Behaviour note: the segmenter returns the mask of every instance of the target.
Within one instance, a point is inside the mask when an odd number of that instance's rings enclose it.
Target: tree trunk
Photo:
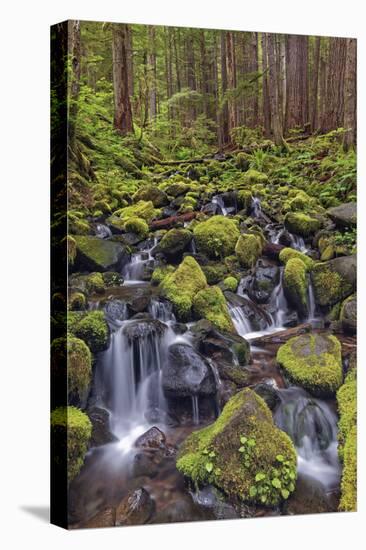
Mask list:
[[[344,109],[344,127],[346,132],[344,136],[343,147],[346,152],[351,148],[355,147],[356,141],[356,78],[357,56],[357,48],[356,39],[348,38],[347,41],[347,55],[345,71]]]
[[[112,46],[113,68],[114,105],[114,126],[123,136],[133,131],[133,126],[132,115],[129,92],[130,87],[129,84],[128,58],[127,54],[128,36],[128,25],[122,24],[113,24],[112,29]]]
[[[148,29],[148,53],[148,61],[149,73],[148,77],[149,87],[149,107],[150,119],[155,119],[157,112],[157,101],[156,78],[156,57],[155,34],[155,26],[149,26]]]
[[[70,46],[72,54],[71,59],[71,75],[70,98],[69,105],[70,103],[69,114],[69,137],[70,145],[73,145],[75,138],[75,131],[78,108],[78,101],[80,89],[81,63],[81,45],[80,24],[80,20],[75,20],[69,23],[69,39],[71,43]]]
[[[330,38],[329,41],[328,69],[327,74],[325,112],[323,127],[323,131],[328,131],[342,127],[344,119],[344,78],[346,61],[347,39],[343,38]]]
[[[313,62],[312,75],[311,98],[311,129],[313,132],[317,129],[318,123],[318,91],[319,73],[320,53],[320,49],[321,37],[316,37],[315,40]]]
[[[221,94],[223,105],[220,111],[220,126],[221,130],[220,135],[221,137],[219,147],[220,145],[220,150],[227,144],[229,143],[229,126],[228,117],[229,119],[227,99],[225,99],[225,95],[227,91],[227,84],[228,86],[227,77],[226,54],[226,44],[225,31],[221,31],[220,35],[221,45]]]
[[[261,42],[262,40],[262,90],[263,112],[263,118],[265,134],[268,138],[271,132],[271,111],[269,93],[269,86],[268,63],[267,38],[266,33],[262,33]]]
[[[275,35],[271,33],[266,33],[267,35],[268,60],[269,66],[269,92],[271,112],[271,119],[273,135],[275,144],[279,146],[285,146],[279,111],[278,87],[277,84],[276,64],[275,49]]]
[[[309,121],[308,108],[308,36],[286,35],[286,49],[287,77],[285,127],[286,131],[296,127],[304,128]]]
[[[237,126],[237,121],[236,102],[233,96],[236,86],[236,73],[235,60],[234,37],[234,33],[229,31],[226,34],[226,56],[227,74],[227,78],[228,90],[230,91],[231,95],[228,101],[228,116],[229,134],[231,130]]]

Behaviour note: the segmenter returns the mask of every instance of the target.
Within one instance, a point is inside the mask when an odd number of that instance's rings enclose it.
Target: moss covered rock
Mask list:
[[[356,295],[352,295],[342,302],[340,313],[340,319],[342,326],[343,331],[348,334],[356,334],[357,328],[357,299]]]
[[[248,268],[253,267],[256,263],[262,252],[262,245],[261,240],[259,236],[254,234],[244,234],[240,236],[235,247],[235,252],[239,260],[241,266]]]
[[[225,298],[220,288],[216,286],[211,287],[199,291],[195,296],[193,300],[193,306],[194,312],[197,317],[209,320],[212,324],[220,330],[231,332],[235,331],[235,329],[231,319]]]
[[[183,253],[187,250],[192,240],[193,236],[190,230],[184,229],[171,229],[166,233],[158,244],[155,250],[154,249],[154,254],[158,252],[162,254],[168,261],[175,262],[179,262],[182,258]]]
[[[321,306],[331,306],[342,300],[352,294],[356,287],[356,257],[353,255],[351,256],[336,258],[327,262],[315,264],[311,271],[311,276],[313,284],[316,303]]]
[[[268,181],[268,176],[265,174],[257,171],[253,169],[250,169],[244,174],[243,179],[244,183],[249,185],[258,184],[266,184]]]
[[[131,217],[129,218],[128,218],[124,225],[124,229],[126,232],[130,232],[134,233],[143,239],[144,238],[146,238],[149,232],[149,228],[147,222],[142,218],[135,217]]]
[[[282,263],[286,265],[289,260],[293,258],[297,258],[301,260],[305,265],[308,271],[309,270],[313,267],[314,263],[315,264],[314,260],[305,254],[304,254],[299,251],[292,248],[287,247],[283,249],[282,249],[279,255],[279,258]]]
[[[194,235],[198,250],[206,254],[209,258],[213,259],[222,258],[231,254],[234,252],[236,243],[240,235],[237,224],[236,222],[221,215],[220,215],[210,217],[207,221],[197,224],[194,229]]]
[[[223,282],[225,287],[225,289],[229,290],[232,292],[236,292],[239,283],[238,281],[235,277],[231,276],[225,278]]]
[[[285,217],[284,222],[286,229],[292,233],[305,237],[313,234],[321,228],[321,221],[306,214],[298,212],[289,212]]]
[[[84,404],[90,387],[92,372],[92,362],[90,350],[84,341],[78,338],[72,337],[67,337],[67,362],[68,388],[69,396],[75,396],[80,403]]]
[[[108,346],[110,333],[102,311],[93,311],[83,314],[78,312],[68,313],[68,330],[78,338],[84,340],[92,352],[94,353],[105,350]]]
[[[76,262],[80,271],[113,271],[120,270],[129,260],[130,254],[128,249],[120,243],[104,240],[94,236],[79,236],[75,235],[74,239],[76,243],[77,253]]]
[[[287,498],[295,488],[296,472],[296,453],[290,438],[274,425],[271,412],[263,400],[256,393],[249,389],[244,389],[230,399],[215,423],[201,430],[192,433],[181,446],[178,456],[177,468],[196,483],[213,484],[229,495],[238,497],[246,502],[275,505]]]
[[[152,202],[154,207],[159,208],[167,205],[169,201],[167,196],[165,192],[156,186],[152,185],[148,185],[141,188],[134,194],[133,199],[136,202],[143,201],[148,202]]]
[[[249,214],[251,209],[252,201],[252,195],[251,191],[247,190],[239,190],[237,196],[237,201],[239,209],[244,210],[246,214]]]
[[[343,376],[342,372],[341,349],[340,343],[336,337],[331,335],[309,334],[305,334],[298,337],[292,338],[285,344],[280,347],[277,353],[277,360],[292,382],[301,386],[314,395],[325,397],[333,395],[342,383]]]
[[[357,511],[357,428],[354,424],[345,442],[344,453],[344,463],[341,482],[341,497],[339,505],[339,511]]]
[[[352,428],[356,424],[357,416],[357,387],[356,370],[354,367],[347,375],[343,384],[339,389],[337,393],[337,400],[339,416],[338,431],[338,453],[341,459],[343,459],[344,447],[348,436]]]
[[[194,258],[187,255],[177,269],[172,273],[164,277],[159,287],[160,294],[167,299],[173,304],[174,310],[179,320],[186,321],[190,316],[193,300],[197,293],[208,285],[206,279],[199,265]]]
[[[295,257],[288,260],[284,269],[283,284],[284,292],[286,297],[292,306],[303,316],[305,316],[307,312],[307,289],[306,266],[301,259]]]
[[[120,212],[120,218],[125,221],[129,218],[139,218],[144,219],[147,223],[151,223],[152,220],[157,216],[158,212],[155,208],[152,201],[145,201],[141,200],[133,205],[122,209]]]
[[[228,270],[225,264],[219,263],[210,263],[210,264],[202,266],[202,270],[206,277],[208,284],[212,285],[218,283],[222,281],[226,275]]]
[[[69,306],[70,310],[80,311],[85,310],[87,305],[87,301],[85,296],[83,293],[79,292],[72,292],[69,298]]]
[[[67,455],[67,470],[69,483],[79,472],[84,462],[84,458],[88,448],[92,430],[92,425],[87,415],[80,410],[72,406],[67,407],[60,407],[51,412],[51,433],[56,471],[59,469],[61,473],[65,467],[64,459]]]
[[[163,280],[166,276],[174,272],[175,271],[175,267],[171,265],[167,265],[157,266],[154,270],[152,274],[151,280],[152,284],[157,285],[159,285]]]

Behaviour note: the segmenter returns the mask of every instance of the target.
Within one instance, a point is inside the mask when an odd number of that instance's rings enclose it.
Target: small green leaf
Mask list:
[[[245,448],[246,447],[242,446],[239,448],[239,452],[244,453],[245,452]]]
[[[210,452],[206,449],[204,449],[202,452],[202,454],[206,455]]]
[[[257,494],[257,488],[255,486],[251,486],[249,492],[250,497],[255,497]]]
[[[255,477],[255,481],[258,482],[266,478],[266,474],[259,472],[261,473],[257,473]]]
[[[247,437],[243,436],[240,437],[240,441],[243,445],[244,444],[248,441]]]
[[[291,471],[289,474],[290,479],[295,480],[296,476],[295,472]]]
[[[282,488],[281,487],[281,482],[278,478],[274,478],[273,480],[272,478],[272,483],[273,487],[277,488],[278,489]]]
[[[210,462],[209,462],[205,464],[206,471],[209,473],[211,473],[213,469],[213,464]]]
[[[281,492],[282,497],[286,500],[289,496],[289,494],[290,494],[288,490],[284,489],[282,489]]]
[[[254,447],[256,445],[256,441],[254,439],[250,439],[248,440],[248,444],[250,447]]]
[[[211,458],[214,458],[216,455],[217,454],[213,451],[211,451],[208,456]]]
[[[244,463],[245,467],[249,468],[250,466],[250,462],[249,461],[245,461]]]
[[[276,454],[276,459],[277,461],[282,463],[284,460],[284,459],[283,455],[279,454],[277,456]]]

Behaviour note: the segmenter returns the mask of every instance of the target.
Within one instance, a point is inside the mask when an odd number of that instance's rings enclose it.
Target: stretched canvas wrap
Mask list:
[[[356,510],[356,39],[78,21],[67,21],[51,28],[52,321],[51,368],[52,523],[72,529],[347,511]]]

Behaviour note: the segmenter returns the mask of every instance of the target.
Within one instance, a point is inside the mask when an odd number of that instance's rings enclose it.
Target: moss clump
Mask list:
[[[69,306],[70,310],[78,311],[87,309],[86,308],[87,304],[86,298],[84,294],[80,292],[76,292],[72,293],[69,299]]]
[[[249,213],[251,208],[252,200],[252,195],[250,191],[248,190],[241,190],[238,192],[237,199],[238,205],[240,209],[244,210],[248,215]]]
[[[296,472],[296,453],[290,438],[274,425],[271,413],[263,399],[247,387],[238,393],[228,401],[216,422],[206,428],[192,433],[181,446],[178,456],[177,469],[197,483],[213,484],[229,495],[238,497],[247,502],[274,505],[287,498],[295,488]]]
[[[304,237],[306,237],[314,233],[319,230],[321,226],[321,222],[317,219],[310,216],[306,214],[297,212],[290,212],[285,216],[284,223],[286,228],[292,233],[294,233]]]
[[[128,218],[124,225],[124,228],[126,232],[131,232],[137,234],[139,237],[144,238],[148,235],[149,229],[147,222],[144,219],[131,216],[133,217]]]
[[[305,265],[307,270],[311,269],[315,263],[313,259],[297,250],[290,248],[285,247],[287,248],[282,249],[279,255],[279,258],[282,263],[286,265],[289,260],[293,258],[297,258],[301,260]]]
[[[225,265],[220,263],[215,263],[217,264],[213,264],[202,266],[202,270],[206,277],[208,284],[212,285],[218,283],[223,280],[227,273],[227,269]]]
[[[353,292],[353,286],[336,271],[332,270],[330,265],[324,262],[315,264],[311,272],[311,276],[314,287],[315,296],[317,303],[321,306],[332,306]]]
[[[120,217],[122,220],[126,220],[129,218],[139,218],[144,220],[149,223],[157,216],[158,212],[155,208],[152,201],[145,201],[141,200],[134,205],[123,208],[120,213]]]
[[[75,239],[72,236],[68,235],[67,238],[67,253],[68,263],[69,265],[73,265],[75,261],[77,252],[77,248]]]
[[[301,190],[296,190],[296,192],[295,196],[288,201],[291,210],[295,211],[299,210],[303,211],[307,211],[310,207],[314,206],[315,201],[314,198],[312,198],[305,192]]]
[[[280,347],[277,353],[277,360],[286,373],[293,382],[303,387],[315,396],[321,396],[325,397],[333,395],[342,383],[342,372],[341,349],[340,343],[336,337],[332,335],[306,334],[298,337],[292,338],[285,344]]]
[[[78,261],[79,259],[81,261],[84,268],[90,271],[107,271],[117,267],[120,263],[121,259],[125,251],[120,243],[105,240],[92,236],[74,236],[77,246]]]
[[[357,511],[357,429],[356,425],[353,425],[348,435],[344,448],[344,463],[341,482],[341,497],[339,505],[339,511]]]
[[[354,367],[347,375],[343,384],[339,389],[337,393],[337,401],[339,414],[338,433],[338,453],[341,460],[343,458],[345,443],[352,428],[356,423],[357,417],[357,389],[356,370]]]
[[[226,289],[231,291],[232,292],[236,292],[238,285],[238,281],[235,277],[231,276],[228,277],[224,279],[224,284]]]
[[[256,263],[262,252],[262,246],[260,238],[258,235],[250,234],[244,234],[240,236],[235,247],[235,252],[239,260],[240,264],[244,267],[249,268],[253,267]]]
[[[178,183],[173,183],[169,185],[165,188],[165,192],[170,196],[175,198],[182,195],[186,193],[190,190],[190,186],[187,184],[183,182],[176,182]]]
[[[249,166],[249,161],[246,154],[242,152],[241,152],[237,154],[235,160],[236,167],[240,170],[244,171],[248,170]]]
[[[165,192],[153,185],[148,185],[141,188],[134,194],[133,199],[135,202],[142,201],[148,202],[150,201],[153,203],[154,207],[159,208],[168,204],[168,198]]]
[[[193,236],[190,230],[184,229],[171,229],[164,235],[158,245],[158,250],[169,260],[177,260],[181,259],[183,252],[187,249],[192,239]]]
[[[206,254],[209,258],[213,259],[222,258],[231,254],[234,252],[236,243],[240,235],[237,223],[221,215],[219,215],[210,217],[207,221],[199,223],[194,229],[194,235],[198,250]]]
[[[283,286],[286,297],[294,308],[302,315],[306,315],[307,311],[307,290],[306,267],[302,260],[296,257],[288,260],[284,269]]]
[[[174,272],[165,276],[161,283],[159,288],[160,294],[169,300],[173,304],[174,310],[178,318],[183,321],[187,320],[190,316],[193,299],[198,292],[207,286],[206,278],[199,265],[193,257],[187,256]]]
[[[89,388],[91,380],[92,366],[91,354],[89,349],[85,342],[81,339],[70,336],[67,339],[67,365],[68,387],[68,393],[76,395],[82,400]]]
[[[265,174],[257,171],[253,169],[250,169],[244,174],[243,179],[244,183],[252,185],[255,184],[266,184],[268,181],[268,176]]]
[[[79,473],[84,462],[84,458],[88,448],[92,430],[92,425],[87,415],[75,407],[70,406],[68,407],[60,407],[51,412],[51,430],[53,446],[55,453],[56,466],[62,469],[64,466],[64,458],[67,452],[67,461],[68,483]]]
[[[174,272],[175,270],[174,266],[167,264],[169,265],[159,266],[155,268],[152,274],[151,280],[152,284],[157,285],[161,283],[166,276]]]
[[[220,330],[224,331],[233,332],[235,331],[228,309],[224,295],[219,287],[213,286],[202,290],[197,293],[193,300],[193,306],[195,314],[200,318],[203,318],[208,320]]]
[[[109,329],[104,317],[103,311],[92,311],[85,314],[81,314],[76,312],[68,314],[68,328],[71,333],[78,338],[84,340],[92,352],[94,353],[105,350],[108,346],[109,340]]]
[[[94,293],[101,294],[104,292],[105,288],[105,284],[101,273],[97,272],[96,273],[92,273],[86,277],[85,282],[85,287],[88,294],[92,294]]]

